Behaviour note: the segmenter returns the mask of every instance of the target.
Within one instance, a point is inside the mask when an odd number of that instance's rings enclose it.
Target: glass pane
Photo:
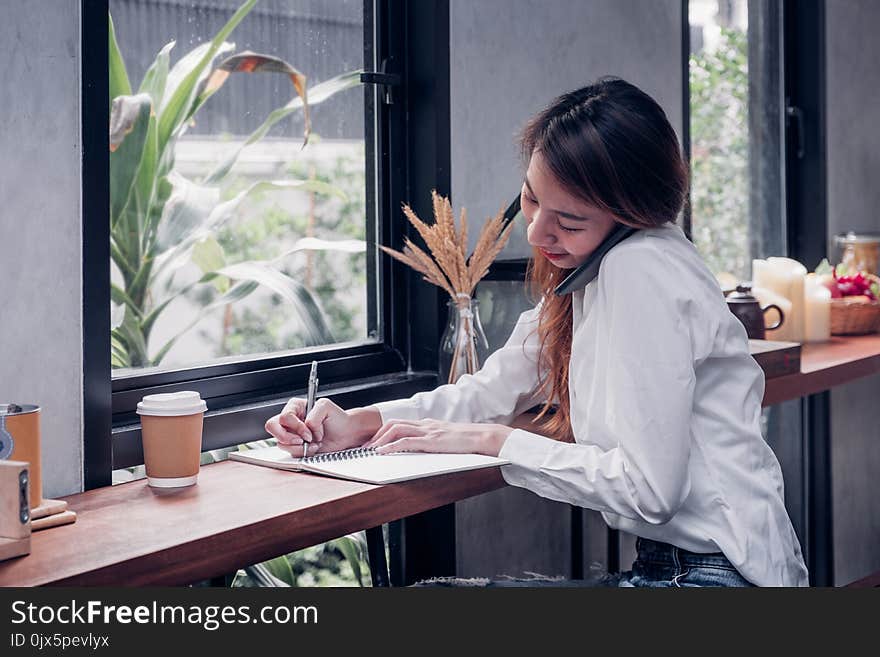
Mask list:
[[[744,0],[689,0],[690,43],[690,113],[692,185],[692,234],[694,242],[714,273],[730,281],[751,278],[751,259],[784,253],[783,233],[784,199],[783,188],[781,67],[778,4],[773,2],[748,2]]]
[[[344,83],[324,101],[320,85],[334,77],[365,68],[363,0],[262,0],[241,19],[200,74],[196,66],[214,38],[244,4],[244,0],[109,0],[116,38],[133,94],[146,91],[153,119],[137,118],[111,157],[111,277],[113,284],[113,364],[116,375],[145,368],[173,369],[376,338],[377,327],[367,325],[368,294],[375,298],[375,285],[368,282],[365,240],[368,217],[365,127],[369,122],[362,86]],[[261,60],[239,60],[231,75],[211,74],[223,61],[247,51],[272,57],[256,73],[243,74]],[[310,143],[303,149],[305,123],[294,72],[306,75],[311,123]],[[111,95],[126,94],[121,70],[111,48]],[[290,103],[300,105],[274,122],[275,112]],[[136,113],[141,106],[137,96],[125,102]],[[151,158],[150,144],[159,152]]]
[[[477,286],[477,298],[480,304],[480,318],[489,346],[489,351],[493,352],[505,344],[517,322],[521,313],[533,307],[535,303],[528,298],[526,284],[521,281],[504,281],[484,280]]]
[[[752,259],[786,254],[785,230],[782,63],[781,40],[781,3],[775,1],[719,0],[689,0],[690,43],[690,86],[692,194],[692,233],[694,242],[715,274],[733,280],[750,280]],[[779,460],[785,483],[785,504],[801,544],[805,546],[807,493],[804,477],[804,450],[800,401],[794,400],[763,409],[761,422],[763,435]]]
[[[748,158],[748,99],[747,4],[745,0],[689,0],[689,21],[691,26],[690,95],[692,194],[692,235],[695,244],[714,273],[726,272],[741,280],[747,277],[750,265],[748,242],[748,189],[749,181]]]

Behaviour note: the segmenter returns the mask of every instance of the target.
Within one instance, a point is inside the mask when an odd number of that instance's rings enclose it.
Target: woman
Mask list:
[[[323,398],[304,419],[304,401],[293,398],[265,427],[280,443],[301,454],[304,439],[310,453],[367,445],[380,451],[472,452],[501,456],[512,463],[501,468],[505,480],[544,497],[600,511],[609,526],[638,535],[638,556],[631,570],[601,583],[624,586],[800,586],[809,583],[800,548],[784,506],[781,469],[759,431],[764,374],[750,355],[745,329],[729,311],[715,279],[675,222],[686,197],[689,177],[677,138],[659,104],[623,79],[607,78],[562,96],[528,123],[521,141],[528,164],[520,198],[534,255],[529,279],[542,302],[521,316],[506,345],[488,358],[480,372],[414,397],[345,411]],[[555,287],[590,255],[619,224],[639,229],[607,252],[596,278],[571,294],[555,295]],[[543,435],[509,426],[515,417],[537,404],[543,404]]]

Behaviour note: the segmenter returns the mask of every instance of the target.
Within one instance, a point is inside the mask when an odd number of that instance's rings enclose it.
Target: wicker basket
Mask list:
[[[832,335],[857,335],[873,333],[880,330],[880,301],[875,300],[865,303],[861,297],[843,297],[831,299],[830,316],[830,331]],[[875,282],[880,282],[880,278],[874,275],[868,275]]]

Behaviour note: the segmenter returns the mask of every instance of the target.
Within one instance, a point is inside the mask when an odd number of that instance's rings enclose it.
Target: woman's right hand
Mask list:
[[[306,399],[294,398],[289,400],[282,411],[268,420],[265,425],[266,431],[277,439],[278,445],[296,457],[303,457],[303,442],[309,443],[306,455],[312,455],[318,452],[336,451],[359,446],[372,437],[381,425],[381,417],[377,409],[370,407],[354,409],[347,412],[327,398],[322,398],[317,401],[309,415],[305,417]]]

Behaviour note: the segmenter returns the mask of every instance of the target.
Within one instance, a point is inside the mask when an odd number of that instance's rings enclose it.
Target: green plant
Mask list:
[[[215,237],[230,261],[246,260],[258,257],[275,258],[284,252],[291,233],[319,239],[347,239],[354,247],[365,239],[365,191],[364,146],[359,145],[332,158],[309,156],[308,152],[289,165],[287,173],[297,178],[314,179],[338,186],[346,194],[346,201],[310,193],[310,201],[303,209],[292,211],[277,201],[275,195],[257,195],[246,202],[245,215],[240,221],[228,223]],[[362,340],[365,336],[365,297],[351,292],[366,290],[366,259],[363,250],[344,253],[312,249],[302,258],[289,258],[281,266],[284,273],[303,284],[314,296],[324,311],[330,329],[337,341]],[[247,304],[230,305],[210,323],[199,325],[203,343],[213,345],[215,357],[272,352],[306,346],[308,337],[298,325],[293,326],[283,298],[275,294],[253,294]],[[211,286],[202,286],[198,303],[204,305],[212,304],[220,293]]]
[[[344,586],[368,586],[369,568],[366,556],[366,541],[363,531],[316,545],[251,566],[238,572],[232,583],[232,587],[267,587]]]
[[[718,48],[690,56],[691,163],[693,180],[691,197],[694,241],[711,270],[716,273],[728,272],[740,278],[747,278],[750,266],[748,235],[749,188],[748,183],[748,68],[747,35],[739,30],[722,28]]]
[[[170,54],[174,41],[163,47],[144,76],[137,93],[133,94],[111,20],[109,34],[110,90],[110,186],[111,256],[117,282],[112,284],[113,322],[111,337],[111,362],[114,367],[158,366],[175,342],[207,313],[240,301],[262,285],[281,297],[297,313],[308,345],[325,344],[335,341],[319,303],[306,287],[283,272],[278,261],[298,251],[350,249],[350,245],[325,240],[317,243],[304,239],[276,259],[230,262],[214,236],[233,217],[245,200],[269,190],[299,190],[346,199],[340,189],[320,180],[257,181],[226,199],[221,188],[243,148],[261,139],[275,123],[297,111],[305,113],[305,146],[309,136],[309,107],[361,82],[359,70],[343,74],[312,87],[307,97],[305,76],[282,59],[248,52],[233,55],[214,66],[215,59],[235,49],[225,40],[251,10],[257,0],[246,0],[212,40],[197,47],[170,68]],[[175,147],[202,106],[234,72],[270,72],[289,76],[297,93],[289,103],[271,112],[261,125],[199,183],[189,180],[174,170]],[[201,308],[196,318],[156,350],[150,344],[150,334],[159,316],[178,298],[206,284],[214,287],[221,296]],[[191,262],[203,272],[198,280],[182,283],[177,280],[180,268]]]

